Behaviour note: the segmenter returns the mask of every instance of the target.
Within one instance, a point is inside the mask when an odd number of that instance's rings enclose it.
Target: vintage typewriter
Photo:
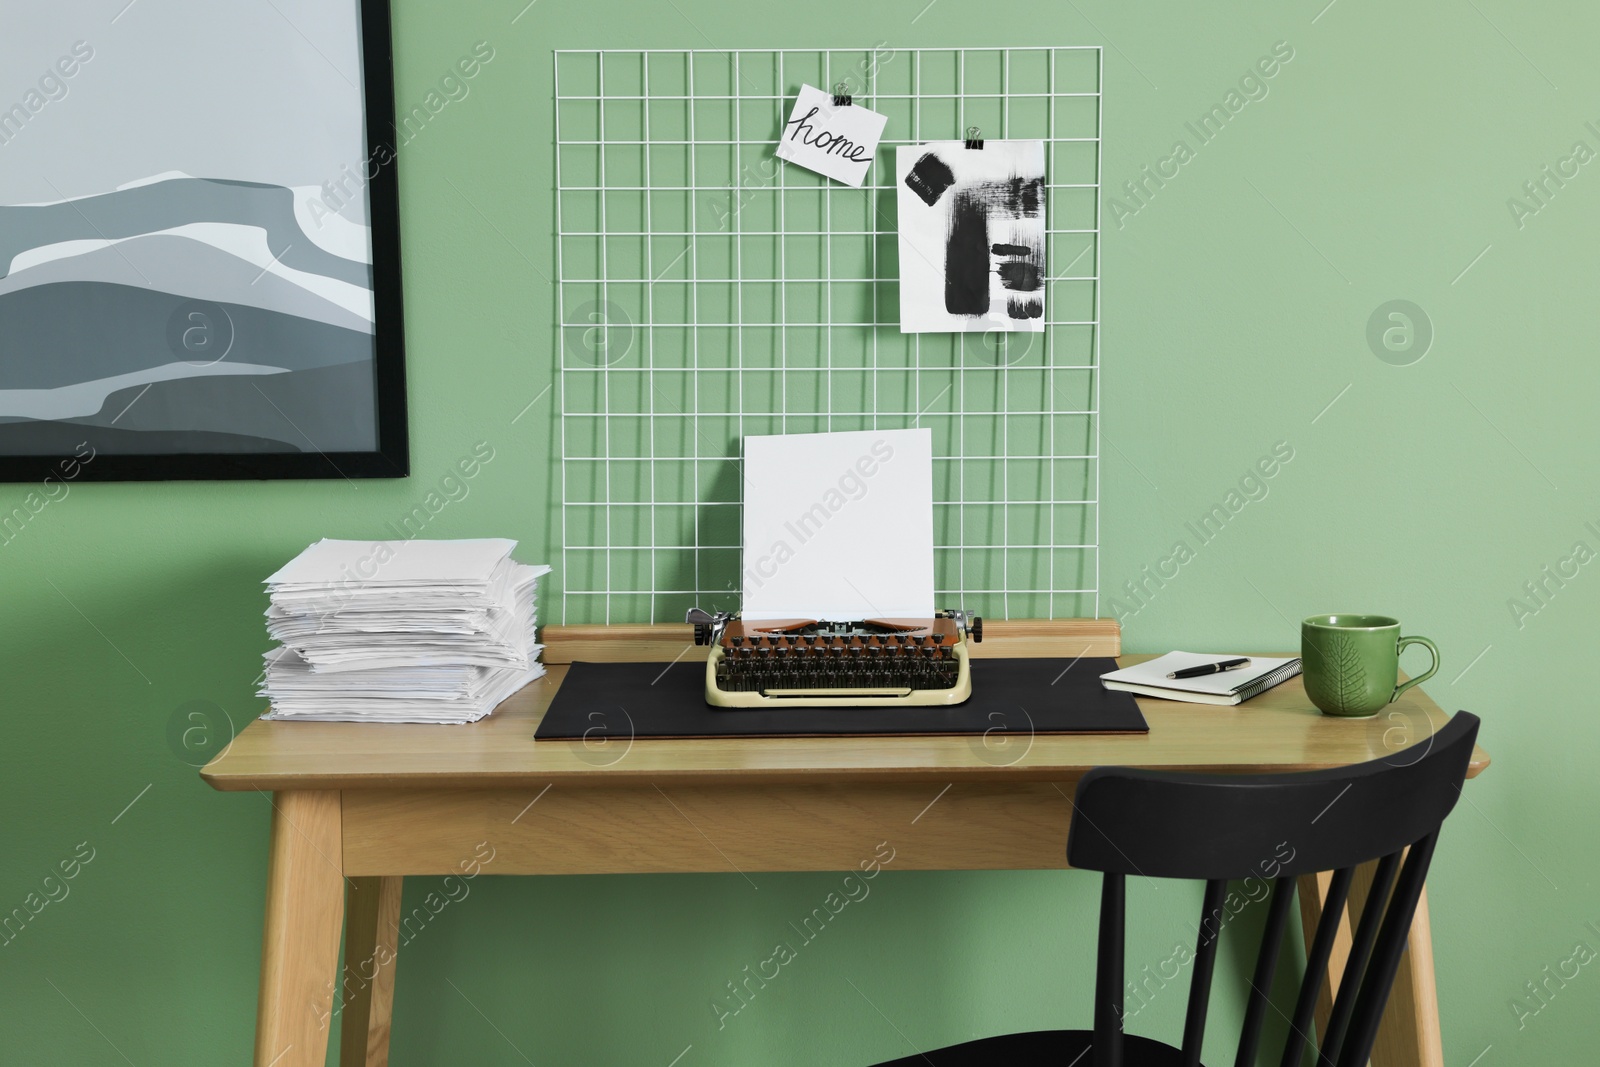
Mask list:
[[[924,619],[874,619],[841,622],[797,619],[748,622],[731,613],[709,613],[697,608],[688,611],[686,621],[693,624],[695,644],[711,646],[705,677],[706,701],[716,707],[951,705],[965,701],[971,694],[968,643],[982,640],[982,619],[960,611],[945,611]]]

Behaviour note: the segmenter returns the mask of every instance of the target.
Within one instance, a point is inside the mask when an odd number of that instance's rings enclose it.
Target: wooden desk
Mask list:
[[[573,658],[671,658],[687,644],[683,627],[629,628],[630,647],[650,654],[617,654],[591,630],[550,628],[546,637],[550,672],[478,724],[462,727],[254,721],[201,775],[218,790],[269,790],[274,796],[255,1061],[258,1067],[321,1067],[332,1008],[342,925],[347,963],[341,1037],[342,1065],[386,1064],[402,879],[406,874],[455,874],[492,849],[485,873],[514,874],[851,870],[892,837],[895,869],[1062,869],[1072,795],[1082,773],[1103,764],[1244,773],[1322,768],[1370,760],[1423,740],[1446,721],[1444,713],[1416,687],[1375,719],[1343,720],[1320,715],[1295,679],[1236,709],[1141,700],[1149,735],[1108,735],[629,741],[613,722],[609,741],[533,743],[534,731]],[[1428,915],[1424,898],[1373,1060],[1377,1067],[1442,1067]],[[1116,655],[1121,649],[1114,622],[990,623],[986,655]],[[1302,879],[1302,917],[1310,929],[1321,914],[1316,878]],[[1480,749],[1468,774],[1475,777],[1489,762]]]

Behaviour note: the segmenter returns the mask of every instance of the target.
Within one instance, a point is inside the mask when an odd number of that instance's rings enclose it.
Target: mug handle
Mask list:
[[[1422,674],[1396,686],[1390,702],[1394,702],[1408,689],[1432,677],[1437,671],[1440,664],[1440,655],[1438,649],[1431,640],[1420,636],[1403,636],[1398,639],[1397,654],[1401,653],[1408,645],[1419,644],[1427,648],[1432,656],[1432,663],[1428,670]]]

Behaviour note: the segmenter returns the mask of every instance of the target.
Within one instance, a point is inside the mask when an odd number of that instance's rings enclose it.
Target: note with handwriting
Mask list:
[[[809,85],[802,85],[790,117],[783,129],[776,154],[781,158],[852,186],[861,186],[875,153],[887,121],[887,116],[853,104],[836,106],[831,95]]]

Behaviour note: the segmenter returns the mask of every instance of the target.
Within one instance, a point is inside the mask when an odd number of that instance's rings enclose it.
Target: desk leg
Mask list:
[[[1373,1051],[1371,1067],[1444,1067],[1427,898],[1424,889]],[[1370,890],[1375,863],[1358,868],[1352,881],[1350,901],[1339,927],[1329,965],[1329,975],[1322,988],[1315,1015],[1318,1034],[1324,1033],[1338,982],[1350,950],[1352,933]],[[1302,922],[1306,941],[1309,945],[1321,917],[1331,874],[1303,875],[1299,881]]]
[[[255,1067],[323,1067],[332,1010],[343,908],[341,801],[337,791],[291,791],[274,794],[255,1052]]]
[[[387,1067],[398,944],[398,932],[403,878],[397,877],[363,877],[350,879],[346,900],[346,920],[343,1011],[341,1024],[340,1067]]]

